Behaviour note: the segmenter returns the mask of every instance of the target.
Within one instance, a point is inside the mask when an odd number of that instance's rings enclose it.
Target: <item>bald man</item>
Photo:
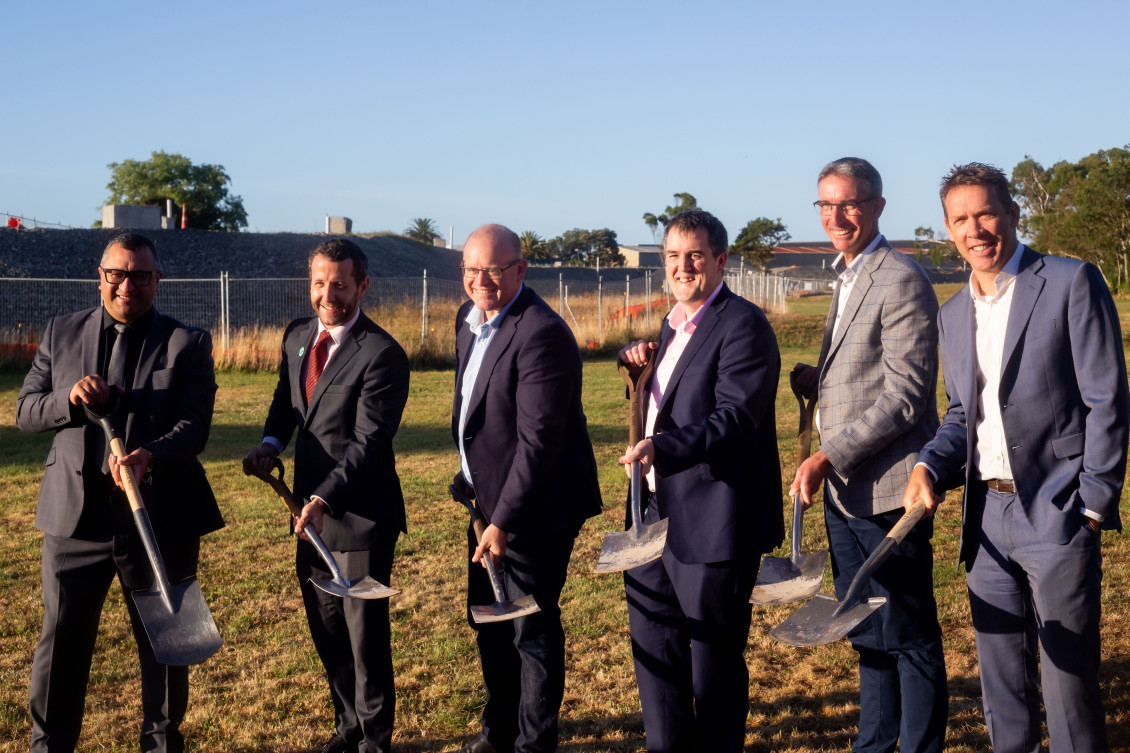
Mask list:
[[[502,225],[486,225],[474,231],[465,243],[461,268],[468,299],[456,316],[457,366],[452,423],[453,436],[460,453],[461,468],[454,485],[476,499],[488,524],[480,545],[468,527],[468,605],[488,605],[495,601],[481,558],[487,555],[502,566],[499,573],[510,600],[532,594],[541,611],[515,620],[485,624],[469,623],[475,629],[488,698],[482,714],[480,734],[456,753],[525,753],[557,750],[558,716],[564,689],[564,636],[558,603],[574,541],[584,520],[601,512],[601,502],[595,460],[581,403],[582,365],[575,338],[566,323],[523,281],[527,267],[517,235]]]

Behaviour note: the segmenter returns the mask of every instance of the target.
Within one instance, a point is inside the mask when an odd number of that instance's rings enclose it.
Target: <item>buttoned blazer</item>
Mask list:
[[[117,419],[127,452],[144,446],[153,454],[154,466],[151,482],[138,485],[159,541],[189,536],[199,536],[224,526],[220,511],[198,457],[208,439],[216,392],[211,339],[206,331],[188,327],[155,311],[141,348],[128,403],[128,414]],[[85,453],[102,429],[88,422],[82,408],[70,405],[69,392],[83,376],[99,373],[98,355],[102,329],[102,311],[100,307],[54,318],[48,324],[17,400],[17,424],[21,430],[32,432],[54,431],[55,435],[47,458],[37,506],[36,526],[45,533],[66,538],[75,532],[86,501],[84,474],[100,472],[101,461],[84,463]]]
[[[1047,541],[1063,545],[1083,524],[1080,505],[1106,517],[1102,527],[1122,530],[1118,506],[1126,469],[1130,399],[1119,318],[1107,286],[1097,268],[1077,260],[1042,255],[1020,245],[1021,257],[1006,329],[998,396],[1008,455],[1019,500],[1028,519]],[[924,447],[919,458],[941,476],[964,471],[966,483],[960,558],[970,566],[979,542],[980,510],[970,508],[968,483],[975,473],[973,455],[978,409],[973,301],[965,288],[942,307],[939,316],[941,355],[949,406],[936,437]]]
[[[287,444],[296,433],[294,487],[295,496],[304,501],[315,495],[327,501],[331,511],[323,519],[322,539],[332,551],[359,551],[371,548],[391,528],[406,531],[404,499],[396,470],[392,443],[399,426],[409,391],[409,364],[403,348],[386,332],[362,312],[325,366],[307,407],[301,371],[318,332],[318,318],[312,317],[291,321],[284,333],[279,378],[264,427],[264,436],[272,436]]]
[[[757,306],[733,294],[725,285],[701,318],[672,372],[658,408],[651,438],[655,448],[656,490],[660,516],[670,518],[666,546],[681,563],[694,564],[739,560],[771,550],[783,540],[781,471],[776,437],[775,398],[780,372],[780,357],[776,339],[768,320]],[[663,321],[658,358],[662,360],[675,332]]]
[[[582,406],[582,365],[575,337],[567,325],[528,285],[523,287],[494,333],[469,400],[463,440],[476,497],[486,519],[508,533],[538,535],[577,527],[602,509],[595,460]],[[467,301],[456,316],[457,367],[451,432],[457,446],[463,375],[473,339],[466,318],[473,303]]]
[[[938,357],[936,317],[939,308],[933,288],[919,264],[884,243],[863,259],[836,332],[819,361],[820,447],[833,465],[826,478],[830,501],[851,516],[865,517],[901,508],[903,493],[922,446],[934,436],[939,424],[937,405]],[[836,311],[830,310],[828,326],[834,321]]]

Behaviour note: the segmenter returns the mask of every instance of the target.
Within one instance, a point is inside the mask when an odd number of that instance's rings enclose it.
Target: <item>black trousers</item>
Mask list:
[[[313,642],[325,669],[334,708],[336,732],[344,739],[364,753],[386,753],[390,752],[395,713],[395,696],[388,600],[344,598],[326,593],[309,582],[310,575],[328,578],[332,576],[314,547],[299,539],[296,554],[296,571]],[[368,551],[332,552],[345,578],[352,580],[368,575],[387,585],[390,580],[395,544],[399,531],[394,531]]]
[[[74,751],[80,735],[87,684],[102,607],[114,576],[120,580],[139,654],[143,719],[139,740],[141,752],[178,753],[184,750],[184,740],[179,728],[188,704],[188,668],[158,664],[129,593],[155,587],[152,570],[129,510],[113,509],[113,535],[110,541],[92,541],[45,535],[42,554],[43,628],[33,659],[29,706],[32,720],[31,753]],[[198,537],[159,542],[169,580],[175,583],[196,575],[199,552]]]
[[[468,622],[475,631],[488,700],[482,714],[482,734],[501,753],[539,753],[557,750],[559,713],[563,697],[565,677],[565,642],[559,603],[570,557],[578,530],[571,529],[537,536],[516,535],[507,542],[507,555],[498,571],[507,597],[512,600],[532,594],[541,611],[515,620],[478,624],[471,619],[469,606],[488,605],[495,601],[487,572],[481,563],[468,563]],[[473,530],[468,527],[468,552],[473,553],[476,545]]]

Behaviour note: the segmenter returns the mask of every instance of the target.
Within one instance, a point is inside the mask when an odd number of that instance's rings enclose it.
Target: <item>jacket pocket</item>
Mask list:
[[[1052,448],[1056,458],[1065,459],[1083,454],[1085,441],[1085,435],[1082,431],[1056,438],[1051,441]]]

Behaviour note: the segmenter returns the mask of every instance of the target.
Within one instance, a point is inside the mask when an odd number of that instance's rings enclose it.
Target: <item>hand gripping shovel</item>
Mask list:
[[[641,502],[641,470],[638,462],[633,462],[631,466],[629,502],[631,526],[627,531],[605,533],[598,562],[594,569],[594,573],[608,573],[626,571],[654,560],[663,555],[669,522],[667,518],[651,524],[644,525]],[[627,385],[630,399],[629,418],[630,444],[634,445],[643,439],[641,403],[645,393],[637,388],[647,384],[655,363],[654,355],[649,351],[649,359],[640,374],[633,380],[626,365],[620,363],[619,372]]]
[[[131,595],[157,661],[164,665],[186,666],[202,662],[216,652],[222,645],[222,641],[198,582],[195,577],[174,585],[169,582],[151,523],[129,466],[121,465],[120,473],[138,531],[153,570],[157,588],[146,591],[134,590]],[[111,389],[111,400],[100,406],[83,405],[87,416],[102,427],[112,452],[119,459],[127,454],[113,420],[119,401],[119,392]]]
[[[802,501],[798,493],[793,499],[793,516],[791,557],[763,557],[750,603],[769,604],[785,604],[809,598],[819,591],[828,557],[828,548],[810,554],[800,553],[803,513]],[[809,400],[806,405],[796,382],[795,372],[790,372],[790,384],[800,406],[800,423],[798,445],[798,466],[809,457],[810,450],[815,398]]]
[[[332,595],[343,597],[363,599],[377,599],[388,598],[401,592],[385,585],[368,575],[351,581],[345,578],[339,566],[317,532],[310,526],[303,531],[327,566],[332,574],[332,578],[316,575],[310,577],[310,582],[318,588]],[[297,518],[302,515],[302,507],[297,501],[283,479],[284,471],[282,461],[276,458],[274,468],[278,470],[278,477],[269,471],[266,475],[260,475],[251,471],[249,466],[245,466],[245,470],[267,482],[285,504],[292,515]]]
[[[508,599],[497,574],[496,568],[489,553],[485,553],[481,560],[485,564],[496,602],[490,605],[472,605],[470,609],[473,620],[477,623],[487,623],[511,620],[541,611],[532,595],[526,595],[514,601]],[[449,485],[449,490],[454,500],[459,502],[467,508],[471,518],[477,541],[481,543],[481,539],[486,526],[481,513],[473,501],[456,489],[454,485]]]
[[[906,535],[926,514],[923,500],[916,500],[915,504],[897,523],[859,569],[840,604],[831,595],[819,594],[770,632],[773,637],[786,644],[796,646],[816,646],[831,643],[844,637],[861,622],[886,603],[885,597],[873,597],[864,602],[859,601],[860,591]]]

